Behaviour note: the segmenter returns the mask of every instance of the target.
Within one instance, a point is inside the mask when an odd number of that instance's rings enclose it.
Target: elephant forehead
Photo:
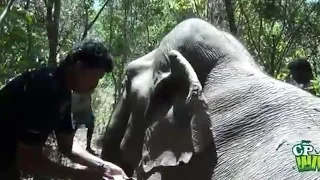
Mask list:
[[[139,99],[141,98],[145,98],[149,97],[150,92],[151,90],[152,84],[150,83],[154,82],[152,80],[152,74],[151,70],[146,70],[141,72],[134,77],[132,78],[131,87],[132,93],[137,95]]]

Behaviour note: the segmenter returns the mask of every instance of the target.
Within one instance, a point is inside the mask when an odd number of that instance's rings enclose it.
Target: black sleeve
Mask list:
[[[41,95],[34,91],[29,93],[26,97],[23,108],[23,112],[19,118],[20,122],[19,129],[17,135],[18,140],[26,144],[31,145],[43,145],[54,128],[54,123],[55,114],[51,113],[50,109],[56,108],[53,104],[53,97],[51,93],[43,91]]]
[[[24,144],[36,146],[42,146],[43,144],[46,140],[48,136],[47,136],[48,134],[41,131],[39,128],[24,126],[19,131],[17,135],[17,138],[18,142],[22,142]]]
[[[17,124],[17,140],[28,145],[34,145],[38,146],[42,145],[46,140],[48,136],[52,131],[50,127],[54,117],[50,113],[50,109],[53,109],[55,100],[54,92],[50,85],[43,83],[40,82],[36,84],[29,82],[24,85],[24,93],[22,98],[17,105],[18,106],[16,118],[18,123]]]
[[[54,124],[56,116],[55,111],[57,107],[57,95],[54,83],[51,79],[47,74],[37,74],[33,76],[27,76],[27,74],[20,79],[24,79],[17,83],[21,85],[17,86],[24,91],[19,90],[23,95],[21,99],[17,105],[17,113],[16,117],[17,121],[17,140],[28,145],[42,146],[47,139],[49,134],[53,131],[55,125]]]
[[[64,112],[60,122],[56,128],[55,131],[55,133],[74,133],[75,131],[74,125],[72,120],[71,109],[71,105],[72,104],[68,105]]]

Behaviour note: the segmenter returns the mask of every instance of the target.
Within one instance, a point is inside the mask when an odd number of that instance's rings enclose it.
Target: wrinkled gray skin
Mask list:
[[[262,72],[251,56],[239,41],[229,34],[218,30],[208,23],[202,20],[193,18],[184,21],[177,25],[162,41],[158,48],[146,55],[129,63],[126,70],[126,77],[124,93],[113,114],[112,121],[105,135],[103,154],[104,158],[119,164],[126,162],[124,168],[135,167],[140,180],[173,180],[180,179],[187,180],[234,179],[238,180],[259,179],[288,179],[292,180],[309,179],[317,179],[320,175],[316,172],[299,173],[295,167],[295,158],[292,152],[292,146],[304,140],[309,140],[316,146],[320,146],[320,100],[310,94],[292,85],[276,80]],[[121,152],[117,151],[121,142]]]

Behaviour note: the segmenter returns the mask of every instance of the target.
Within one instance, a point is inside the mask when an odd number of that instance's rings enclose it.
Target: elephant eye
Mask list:
[[[125,84],[126,80],[124,79],[121,83],[122,88]]]
[[[127,75],[126,75],[122,81],[121,84],[121,88],[126,88],[126,89],[128,92],[131,88],[130,80]]]
[[[125,76],[122,81],[121,83],[121,87],[124,87],[127,82],[128,79],[127,76]]]

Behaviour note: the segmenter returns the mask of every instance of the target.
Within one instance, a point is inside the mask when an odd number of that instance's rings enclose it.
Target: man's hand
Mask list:
[[[88,168],[81,170],[80,170],[72,175],[71,178],[73,180],[124,180],[129,178],[124,177],[121,175],[111,175],[111,174],[107,172],[105,168],[100,167],[98,168]]]
[[[104,167],[105,172],[107,176],[122,176],[124,180],[125,179],[128,179],[127,175],[125,173],[123,169],[118,166],[109,162],[105,161],[103,161],[101,162],[103,169]]]
[[[94,169],[94,171],[98,171],[95,169],[98,169],[104,173],[106,177],[111,178],[111,180],[114,175],[121,176],[125,179],[129,179],[128,178],[124,171],[119,167],[109,162],[104,161],[101,159],[91,154],[82,148],[80,146],[77,142],[73,142],[73,140],[74,134],[63,134],[59,133],[61,134],[57,134],[58,145],[60,150],[71,160],[76,163],[86,166],[89,168],[87,173],[89,173],[90,174],[92,169]],[[92,180],[94,179],[89,179]]]

